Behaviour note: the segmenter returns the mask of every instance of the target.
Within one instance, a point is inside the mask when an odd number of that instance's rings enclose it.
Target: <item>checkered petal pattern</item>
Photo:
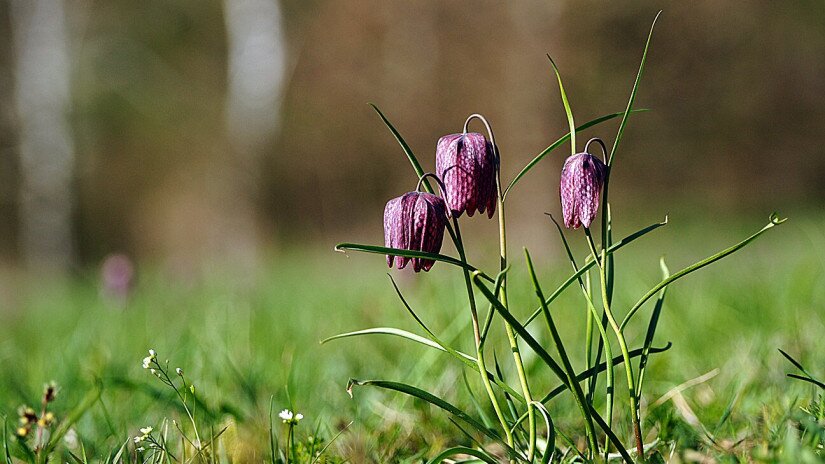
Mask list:
[[[560,186],[560,194],[564,223],[567,228],[578,228],[582,226],[589,228],[598,211],[601,190],[604,183],[607,168],[601,160],[588,153],[581,153],[570,156],[565,162],[561,173]]]
[[[440,197],[429,193],[416,191],[407,193],[391,200],[386,204],[384,215],[384,234],[386,247],[434,253],[440,252],[447,220],[447,205]],[[387,262],[389,267],[395,266],[399,269],[404,269],[411,260],[414,272],[428,271],[433,267],[435,261],[421,258],[412,258],[388,255]]]
[[[458,217],[465,212],[471,217],[477,211],[481,213],[487,212],[489,218],[493,217],[496,206],[496,159],[492,145],[481,133],[467,133],[465,134],[452,134],[440,138],[437,145],[436,156],[436,173],[446,187],[444,194],[446,202],[454,217]]]

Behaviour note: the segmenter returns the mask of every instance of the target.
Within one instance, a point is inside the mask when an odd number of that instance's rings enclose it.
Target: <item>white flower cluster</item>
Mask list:
[[[285,409],[279,413],[279,416],[285,424],[296,424],[305,417],[301,413],[293,414],[293,412],[287,409]]]
[[[142,435],[134,437],[134,443],[137,444],[142,442],[146,440],[150,435],[153,430],[153,427],[149,426],[147,426],[139,429]]]
[[[156,353],[153,349],[149,349],[149,356],[145,357],[142,362],[142,367],[145,369],[149,369],[151,364],[155,361],[156,357]]]

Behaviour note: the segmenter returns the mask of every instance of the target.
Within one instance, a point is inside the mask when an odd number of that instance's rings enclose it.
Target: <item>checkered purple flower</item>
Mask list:
[[[488,217],[492,218],[496,207],[496,159],[492,144],[480,133],[464,133],[447,135],[440,138],[437,144],[436,159],[436,173],[445,185],[444,198],[454,217],[458,217],[466,211],[470,217],[477,211],[481,213],[487,212]]]
[[[588,228],[596,216],[599,205],[599,198],[606,174],[607,169],[604,163],[596,157],[586,152],[570,156],[565,162],[562,170],[560,184],[560,194],[564,223],[567,228],[578,228],[582,225]]]
[[[436,253],[440,251],[447,219],[447,207],[443,199],[430,193],[414,191],[390,200],[386,205],[384,213],[384,225],[385,247]],[[390,268],[395,264],[398,269],[402,269],[412,260],[414,272],[429,271],[434,264],[434,260],[387,255],[387,262]]]

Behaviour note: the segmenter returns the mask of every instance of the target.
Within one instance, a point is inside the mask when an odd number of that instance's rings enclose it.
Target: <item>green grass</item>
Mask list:
[[[194,410],[203,431],[228,429],[218,440],[216,459],[268,463],[270,397],[275,413],[288,407],[307,416],[296,428],[302,441],[318,427],[324,441],[346,428],[325,456],[350,462],[418,462],[449,446],[472,444],[442,411],[395,393],[366,387],[356,388],[352,400],[345,391],[348,378],[393,380],[423,386],[478,416],[462,379],[462,366],[448,356],[399,338],[380,335],[318,343],[336,333],[386,325],[420,333],[393,292],[382,256],[332,253],[326,245],[269,256],[267,269],[253,282],[219,268],[200,276],[181,276],[141,269],[137,289],[125,308],[101,298],[94,271],[65,283],[33,280],[16,285],[0,315],[0,405],[7,418],[10,445],[14,450],[17,408],[24,403],[38,410],[44,382],[55,380],[61,388],[52,409],[60,422],[99,382],[104,390],[73,428],[91,462],[103,461],[144,426],[161,427],[166,417],[184,425],[187,417],[172,393],[140,365],[150,347],[173,369],[181,366],[203,404]],[[776,351],[780,347],[802,362],[814,376],[825,379],[825,217],[796,217],[744,250],[670,287],[654,346],[674,343],[669,351],[653,356],[646,378],[642,407],[647,443],[659,437],[658,448],[667,459],[673,452],[685,461],[708,455],[722,461],[817,462],[823,459],[825,421],[816,422],[817,388],[784,375],[798,371]],[[751,217],[742,222],[684,223],[677,218],[642,245],[633,244],[616,255],[617,265],[625,269],[616,285],[615,309],[621,315],[659,279],[658,260],[661,251],[674,271],[736,242],[763,225],[764,217]],[[444,340],[469,353],[473,349],[462,276],[456,269],[439,262],[430,273],[393,272],[413,308]],[[575,367],[582,370],[585,307],[573,286],[552,307]],[[551,290],[570,273],[559,247],[532,251],[543,287]],[[523,261],[513,258],[510,298],[514,314],[524,319],[536,306]],[[584,447],[581,423],[573,399],[567,392],[550,404],[554,422]],[[526,346],[522,351],[536,391],[543,393],[558,383]],[[506,366],[508,345],[497,320],[489,345]],[[645,328],[638,322],[626,331],[632,349],[641,345]],[[630,448],[631,440],[621,408],[617,408],[617,432]],[[71,462],[68,450],[79,456],[81,450],[61,444],[57,450],[61,462]],[[536,322],[535,337],[549,346],[550,338]],[[467,375],[471,389],[481,395],[477,376]],[[617,237],[636,229],[641,223],[618,228]],[[282,441],[286,432],[276,417],[276,434]],[[516,386],[515,372],[506,370],[505,377]],[[682,390],[673,389],[698,378],[702,380]],[[640,311],[646,322],[653,302]],[[511,244],[513,257],[520,255],[517,244]],[[626,401],[620,392],[615,404]]]

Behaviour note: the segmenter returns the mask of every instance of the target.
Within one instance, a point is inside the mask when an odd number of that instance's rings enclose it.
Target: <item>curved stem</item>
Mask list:
[[[443,183],[439,177],[435,173],[427,172],[420,177],[415,190],[419,192],[423,183],[428,176],[434,179],[438,185],[442,196],[444,195],[445,187]]]
[[[597,142],[602,147],[604,164],[607,164],[608,158],[608,154],[605,143],[598,137],[594,137],[589,140],[585,145],[584,149],[584,153],[589,153],[589,145],[593,142]]]

